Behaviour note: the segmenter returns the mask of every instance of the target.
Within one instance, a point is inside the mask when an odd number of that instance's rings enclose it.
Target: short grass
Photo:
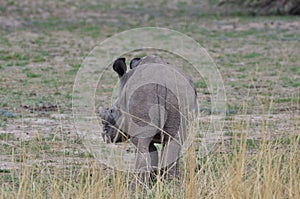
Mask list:
[[[218,14],[212,16],[199,1],[167,1],[143,2],[131,1],[126,3],[119,1],[69,1],[53,0],[33,4],[26,2],[4,1],[0,3],[0,159],[0,198],[239,198],[300,198],[299,166],[299,116],[300,48],[299,44],[300,32],[299,18],[290,16],[272,16],[252,17],[244,15],[223,16]],[[145,26],[165,27],[176,30],[190,36],[206,49],[216,63],[224,81],[227,100],[227,110],[223,128],[224,137],[216,150],[204,156],[197,151],[199,143],[195,142],[181,162],[181,177],[179,181],[168,181],[158,178],[157,182],[146,189],[140,189],[134,194],[127,186],[135,177],[129,173],[116,171],[100,165],[94,157],[86,151],[73,126],[72,113],[72,89],[77,72],[82,65],[82,61],[97,44],[107,38],[122,31]],[[203,128],[209,124],[211,93],[207,89],[207,83],[192,70],[185,71],[194,76],[199,99],[201,103],[200,110],[203,115]],[[117,79],[110,67],[97,94],[96,107],[102,102],[108,105]],[[37,110],[36,107],[46,107],[56,105],[58,110],[52,111]],[[185,63],[159,51],[170,62]],[[134,55],[143,56],[150,52],[145,51],[126,54],[128,58]],[[39,119],[47,121],[44,123],[36,123]],[[59,119],[52,119],[53,115],[59,115]]]

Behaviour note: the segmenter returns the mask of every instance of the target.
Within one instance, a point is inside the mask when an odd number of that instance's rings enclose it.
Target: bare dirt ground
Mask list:
[[[257,135],[260,134],[263,122],[268,123],[268,131],[275,135],[290,132],[299,132],[300,76],[300,17],[283,16],[257,17],[211,15],[207,4],[198,4],[192,1],[183,2],[179,1],[152,3],[140,3],[132,1],[125,4],[118,1],[88,1],[60,1],[24,1],[20,2],[10,1],[1,1],[0,6],[0,152],[0,173],[5,173],[22,162],[39,161],[46,164],[68,165],[59,158],[63,156],[69,158],[69,164],[73,163],[86,156],[86,152],[74,128],[72,114],[72,88],[76,74],[84,57],[101,41],[116,33],[133,28],[151,26],[158,26],[173,29],[188,35],[201,44],[209,53],[216,63],[223,79],[227,97],[228,112],[225,121],[224,132],[228,141],[233,133],[228,130],[233,124],[246,120],[249,124],[249,139],[258,139]],[[200,98],[203,104],[209,103],[210,96],[200,78],[196,83]],[[36,157],[20,157],[16,155],[14,161],[11,157],[12,151],[17,155],[27,143],[36,153]],[[102,102],[111,95],[113,84],[101,94]],[[203,109],[203,121],[209,122],[209,114]]]

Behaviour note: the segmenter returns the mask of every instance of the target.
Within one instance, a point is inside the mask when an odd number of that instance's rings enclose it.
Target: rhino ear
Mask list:
[[[114,62],[113,67],[114,71],[118,73],[119,77],[121,77],[126,73],[127,67],[125,61],[127,60],[124,58],[119,58]]]
[[[130,65],[130,69],[132,69],[138,66],[141,60],[141,58],[135,58],[131,60]]]

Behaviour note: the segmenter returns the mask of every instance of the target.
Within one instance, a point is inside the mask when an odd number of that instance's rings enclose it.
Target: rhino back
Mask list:
[[[126,83],[124,84],[120,93],[118,101],[120,109],[126,114],[125,130],[136,129],[132,131],[138,131],[142,130],[147,131],[154,131],[154,128],[148,128],[150,123],[157,126],[156,131],[160,128],[166,128],[168,131],[177,132],[180,127],[183,118],[187,118],[187,116],[189,111],[195,110],[196,100],[194,87],[191,84],[191,79],[189,79],[175,68],[170,65],[155,63],[150,64],[143,64],[139,66],[131,73],[129,78],[126,79]],[[132,125],[130,124],[134,123],[135,127],[129,127],[126,124]],[[132,136],[135,132],[130,132]]]

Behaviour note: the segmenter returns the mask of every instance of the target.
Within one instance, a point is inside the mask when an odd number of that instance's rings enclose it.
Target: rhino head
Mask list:
[[[110,143],[114,143],[121,142],[126,140],[130,137],[120,130],[118,125],[118,121],[122,119],[122,115],[117,103],[117,101],[112,107],[108,108],[99,107],[98,111],[102,121],[103,129],[102,137],[105,142]],[[114,62],[113,67],[114,71],[119,75],[121,87],[122,87],[122,83],[124,86],[124,77],[126,73],[127,69],[126,62],[125,64],[126,59],[124,58],[119,58]],[[138,60],[139,59],[136,59],[132,60],[131,65],[135,67]]]
[[[121,113],[119,109],[115,107],[107,108],[99,107],[99,113],[102,120],[103,130],[102,137],[104,141],[108,143],[112,143],[121,142],[127,139],[128,139],[126,135],[121,131],[120,131],[118,127],[117,122],[121,117]]]

